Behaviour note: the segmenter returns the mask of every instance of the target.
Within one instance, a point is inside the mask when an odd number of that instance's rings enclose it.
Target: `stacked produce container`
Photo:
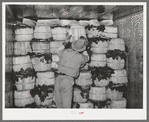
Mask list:
[[[108,48],[108,43],[109,39],[105,37],[102,36],[103,30],[104,32],[105,27],[104,25],[100,25],[99,21],[95,20],[90,20],[89,25],[86,26],[86,30],[88,39],[89,40],[88,47],[88,52],[91,58],[91,60],[89,64],[89,68],[91,71],[93,84],[90,90],[89,95],[89,99],[92,103],[93,102],[95,108],[95,103],[102,102],[106,101],[106,87],[109,83],[109,79],[108,77],[104,77],[106,74],[107,69],[106,64],[107,58],[106,60],[106,55]]]
[[[54,95],[53,93],[55,80],[54,73],[51,69],[53,67],[51,66],[52,60],[52,55],[50,52],[50,42],[52,35],[51,27],[45,23],[38,21],[37,22],[34,31],[34,37],[31,42],[32,49],[33,53],[31,55],[31,60],[34,68],[37,73],[36,84],[35,83],[35,88],[30,92],[32,96],[33,96],[35,101],[35,105],[40,108],[46,107],[45,108],[51,107],[52,100]]]
[[[35,81],[36,77],[36,73],[32,65],[32,63],[29,55],[27,54],[32,52],[30,44],[30,42],[33,37],[33,28],[26,26],[28,25],[22,24],[20,24],[14,27],[16,28],[14,29],[15,33],[14,51],[13,62],[13,76],[16,88],[16,89],[14,92],[14,99],[15,107],[25,107],[34,103],[34,98],[31,96],[30,91],[32,89],[34,89]]]
[[[124,40],[122,39],[117,38],[118,36],[117,31],[118,31],[117,27],[112,26],[112,23],[107,23],[109,24],[102,23],[102,25],[97,25],[101,22],[91,20],[89,25],[87,26],[86,27],[87,36],[89,41],[89,46],[88,51],[91,57],[91,61],[89,65],[91,71],[93,83],[93,85],[90,90],[89,99],[90,101],[94,103],[94,107],[101,108],[125,108],[126,106],[126,100],[127,99],[123,98],[123,93],[125,89],[126,91],[127,75],[126,70],[122,68],[124,68],[126,57],[125,47]]]
[[[125,98],[124,97],[123,93],[125,92],[128,80],[127,77],[127,72],[125,68],[126,55],[125,48],[125,44],[123,39],[118,38],[114,38],[110,40],[109,45],[108,51],[107,54],[107,65],[113,69],[114,71],[115,72],[111,75],[110,80],[111,81],[108,86],[107,89],[107,98],[111,99],[112,101],[111,106],[109,107],[114,108],[126,108],[127,102]]]
[[[88,69],[88,63],[85,64],[85,65],[80,68],[80,73],[77,79],[75,79],[74,91],[73,104],[75,109],[75,107],[80,108],[87,108],[85,107],[89,108],[93,106],[92,105],[87,99],[88,99],[89,90],[92,83],[91,74],[90,70],[89,72]],[[72,21],[74,22],[70,23],[71,27],[70,26],[69,34],[73,36],[70,39],[71,42],[78,40],[81,37],[83,37],[87,39],[86,34],[85,27],[88,23],[88,21],[82,21],[84,22],[80,21],[78,22],[76,21]],[[87,42],[85,43],[88,43],[88,39]]]
[[[13,97],[12,82],[7,82],[12,80],[11,74],[8,78],[7,72],[12,72],[12,66],[13,68],[13,73],[16,89],[14,92],[14,99],[15,107],[26,107],[35,104],[36,107],[43,108],[51,108],[54,99],[54,92],[53,94],[55,79],[56,77],[54,72],[58,69],[58,62],[60,58],[57,53],[58,48],[62,46],[66,41],[67,34],[71,35],[70,42],[78,40],[81,36],[87,38],[87,47],[85,51],[89,52],[90,61],[80,68],[80,72],[79,77],[75,79],[73,99],[73,108],[126,108],[126,100],[123,95],[123,93],[126,88],[128,80],[127,79],[127,73],[125,69],[126,54],[125,49],[125,44],[123,39],[118,38],[118,31],[117,27],[113,27],[111,22],[105,21],[100,22],[97,20],[91,20],[87,21],[83,20],[78,21],[66,20],[37,20],[35,28],[33,28],[23,24],[15,27],[15,42],[8,45],[6,42],[6,107],[13,107]],[[7,34],[6,38],[8,41],[14,38],[9,37],[9,33],[12,33],[12,30],[7,30],[6,33]],[[36,9],[40,9],[38,5]],[[10,58],[11,55],[14,58]]]

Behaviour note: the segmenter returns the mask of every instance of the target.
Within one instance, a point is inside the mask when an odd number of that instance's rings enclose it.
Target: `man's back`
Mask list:
[[[62,54],[58,64],[59,65],[58,72],[65,73],[65,74],[73,77],[77,77],[79,73],[79,68],[80,70],[81,65],[85,64],[88,60],[85,60],[82,54],[79,53],[71,49],[65,49]]]

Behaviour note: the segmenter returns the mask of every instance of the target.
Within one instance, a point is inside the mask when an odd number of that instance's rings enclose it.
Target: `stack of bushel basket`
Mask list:
[[[51,70],[52,66],[52,55],[50,52],[50,42],[52,35],[51,27],[45,23],[41,22],[42,21],[37,21],[34,31],[34,37],[31,42],[32,49],[33,53],[29,55],[31,55],[31,60],[34,68],[37,73],[36,84],[35,83],[35,88],[30,91],[32,92],[30,92],[35,101],[35,105],[39,108],[50,108],[51,106],[54,94],[53,92],[54,88],[55,79],[54,72]]]
[[[93,83],[90,89],[89,94],[89,101],[91,101],[96,109],[97,108],[105,107],[107,99],[106,96],[106,87],[109,83],[109,74],[107,74],[108,69],[109,69],[106,64],[107,59],[106,58],[106,54],[108,50],[108,46],[109,38],[102,36],[103,31],[105,30],[105,26],[104,25],[100,25],[98,21],[96,20],[90,20],[90,22],[88,26],[86,26],[86,28],[87,36],[89,41],[87,49],[89,54],[91,58],[91,60],[89,64],[89,70],[91,70],[92,77],[92,81]]]
[[[87,101],[89,90],[90,87],[92,83],[91,76],[90,70],[89,72],[88,69],[88,63],[85,64],[85,65],[80,68],[80,73],[78,77],[78,78],[75,79],[74,89],[73,102],[73,107],[76,108],[84,108],[92,106],[92,104]],[[81,37],[85,37],[86,39],[85,25],[86,24],[79,21],[78,22],[76,21],[72,21],[70,24],[70,28],[68,32],[69,34],[70,36],[71,34],[70,42],[72,42],[79,39]]]
[[[117,31],[118,31],[117,27],[112,26],[113,23],[107,21],[105,22],[100,22],[96,20],[92,20],[88,21],[80,21],[79,25],[84,25],[86,29],[86,35],[88,40],[87,51],[88,52],[90,57],[90,61],[88,63],[88,68],[87,66],[83,69],[81,69],[79,77],[75,80],[74,91],[74,96],[73,100],[74,104],[74,108],[126,108],[126,100],[123,96],[123,92],[126,90],[127,82],[127,74],[125,69],[124,69],[126,57],[125,47],[124,40],[117,37],[118,36]]]
[[[24,24],[19,24],[14,28],[15,34],[14,50],[13,63],[13,77],[16,88],[16,89],[14,92],[14,101],[15,107],[26,107],[32,105],[34,102],[34,98],[31,96],[30,91],[32,89],[34,89],[35,81],[36,77],[36,73],[32,65],[32,63],[29,55],[28,54],[28,53],[32,53],[31,46],[30,47],[30,42],[33,37],[33,28],[28,26]]]
[[[88,36],[89,44],[88,51],[91,57],[91,61],[89,65],[89,70],[91,70],[93,84],[90,90],[89,97],[89,101],[93,102],[95,108],[126,108],[126,100],[123,96],[123,92],[126,90],[127,82],[127,74],[125,69],[124,69],[126,57],[125,47],[124,40],[117,37],[117,27],[106,25],[101,25],[97,27],[95,26],[98,24],[92,24],[92,27],[88,26],[86,27]],[[97,35],[95,31],[96,31],[99,30]],[[96,21],[92,22],[95,23],[99,23]]]
[[[125,92],[127,85],[128,80],[127,77],[127,73],[125,67],[126,59],[125,44],[123,39],[118,38],[114,38],[110,40],[109,45],[108,51],[106,57],[107,55],[107,65],[114,70],[114,72],[111,76],[110,78],[110,82],[108,86],[107,87],[107,98],[111,100],[112,103],[110,104],[109,108],[126,108],[127,101],[126,100],[123,96],[124,96],[123,93]]]
[[[5,63],[5,107],[8,108],[13,107],[14,102],[13,98],[14,100],[13,91],[13,82],[12,78],[13,79],[12,71],[13,61],[12,63],[13,57],[13,46],[14,34],[12,26],[6,26],[6,33],[5,35],[6,39],[5,43],[6,41],[6,47],[5,45],[6,50],[5,53],[6,51],[5,56],[6,56],[5,61],[6,65]]]
[[[64,44],[66,48],[70,48],[72,42],[79,39],[81,37],[85,37],[87,40],[86,51],[88,52],[90,60],[86,64],[80,68],[80,72],[79,76],[75,79],[73,95],[72,104],[73,108],[99,108],[103,109],[108,108],[126,108],[127,101],[124,97],[124,93],[127,87],[127,81],[126,60],[126,53],[125,44],[123,39],[118,38],[118,28],[113,26],[113,21],[111,20],[100,21],[96,20],[82,20],[78,21],[74,20],[58,19],[49,19],[47,20],[37,20],[36,25],[32,26],[28,24],[21,23],[14,27],[15,36],[15,40],[13,43],[13,37],[9,36],[13,33],[12,29],[7,28],[6,33],[6,67],[5,98],[5,107],[13,107],[13,100],[14,102],[14,106],[20,108],[55,108],[54,97],[54,87],[56,75],[58,68],[59,57],[57,53],[58,49]],[[67,46],[65,45],[67,41],[68,36],[70,37],[70,41]],[[10,73],[13,71],[13,74]]]

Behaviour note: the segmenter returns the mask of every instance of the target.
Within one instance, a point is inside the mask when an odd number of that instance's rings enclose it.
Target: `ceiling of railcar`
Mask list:
[[[12,13],[12,14],[16,20],[22,19],[23,18],[27,18],[35,20],[40,19],[60,19],[74,19],[78,20],[87,19],[85,20],[92,19],[107,19],[111,18],[111,15],[109,13],[113,10],[119,6],[111,5],[91,5],[10,5],[7,7],[9,7]],[[108,13],[105,17],[107,18],[102,18],[102,15],[106,13]]]

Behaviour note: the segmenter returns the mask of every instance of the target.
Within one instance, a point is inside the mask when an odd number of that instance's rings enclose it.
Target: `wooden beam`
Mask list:
[[[106,11],[99,16],[99,18],[104,18],[105,15],[113,13],[113,11],[115,11],[120,7],[118,6],[115,7],[111,9],[106,10]]]
[[[116,10],[118,11],[114,11],[113,14],[113,19],[115,20],[129,15],[135,13],[140,12],[138,11],[143,11],[143,6],[139,5],[141,6],[126,6],[118,7],[120,8]]]

